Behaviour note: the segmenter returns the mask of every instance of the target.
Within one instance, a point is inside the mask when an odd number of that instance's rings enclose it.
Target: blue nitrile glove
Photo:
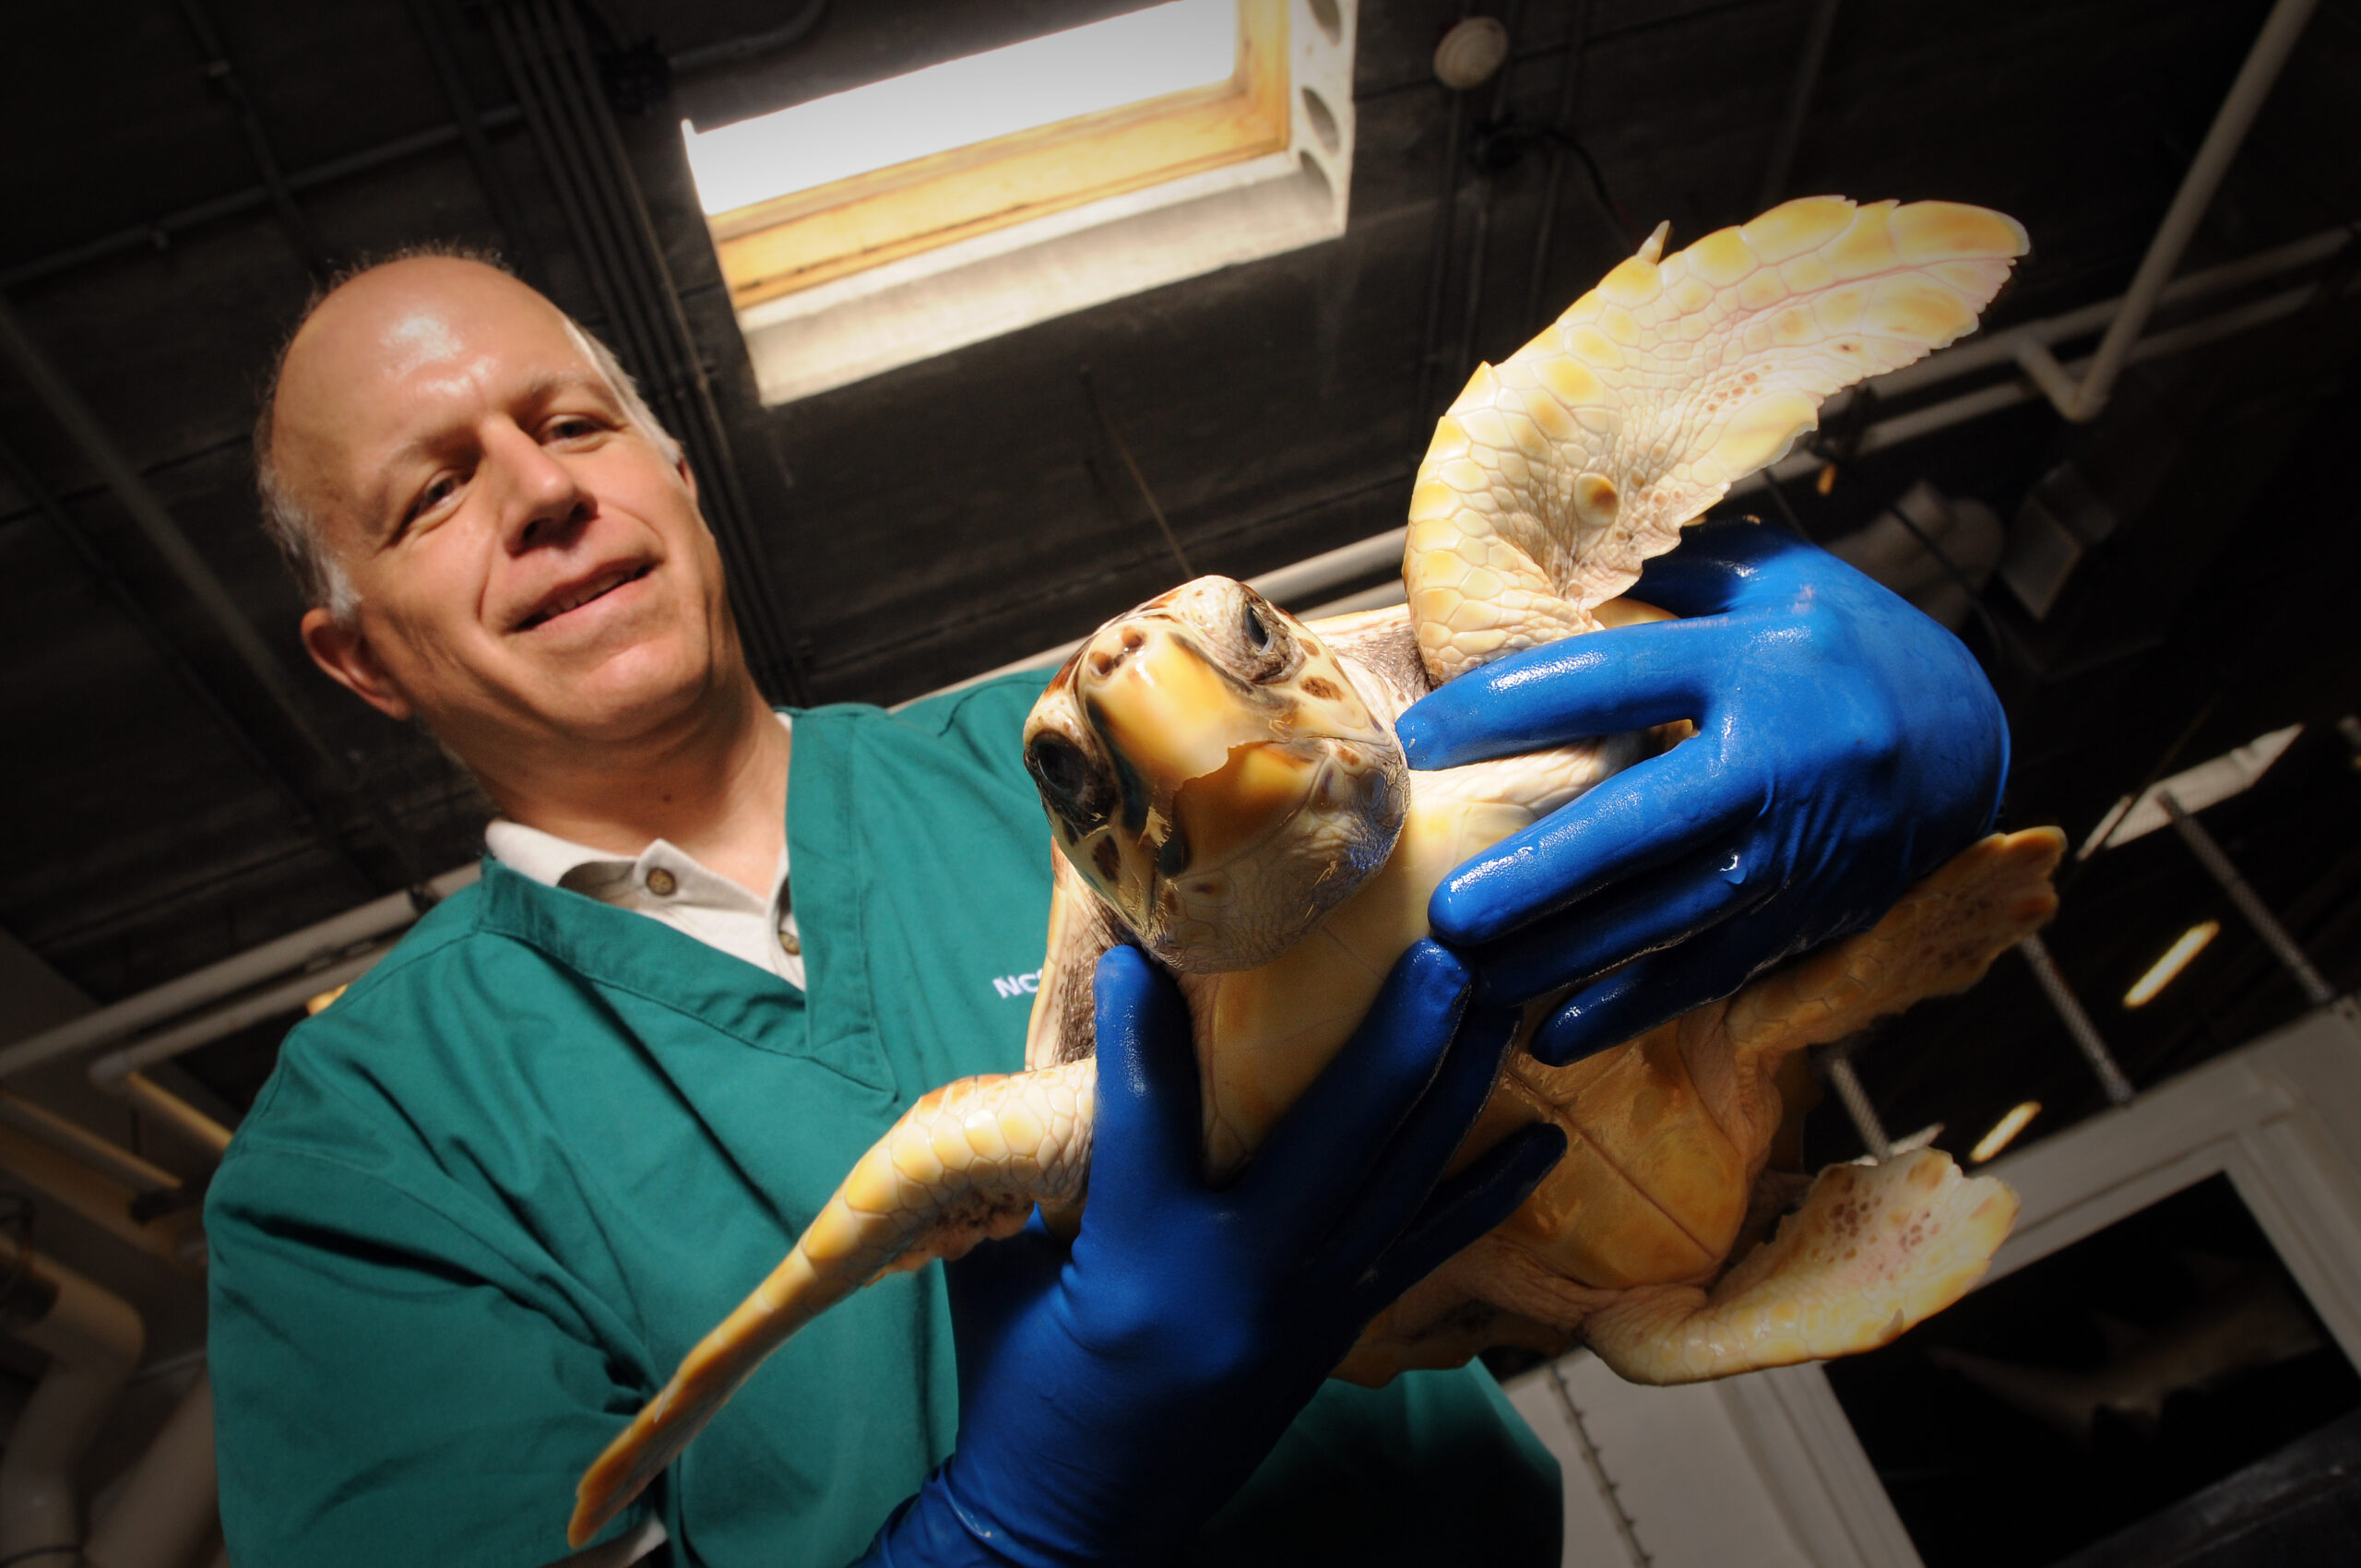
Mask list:
[[[1580,985],[1544,1024],[1531,1049],[1546,1062],[1562,1063],[1628,1039],[1698,1004],[1730,993],[1767,965],[1875,921],[1912,885],[1990,828],[2008,769],[2009,738],[2002,708],[1978,665],[1952,635],[1857,570],[1775,527],[1732,521],[1701,526],[1648,567],[1633,594],[1688,619],[1607,630],[1518,654],[1449,683],[1406,712],[1397,728],[1413,768],[1445,767],[1689,718],[1700,733],[1614,778],[1453,872],[1431,898],[1434,933],[1472,952],[1483,1003],[1500,1005]]]
[[[1201,1173],[1202,1120],[1189,1022],[1175,986],[1133,948],[1117,947],[1097,971],[1097,1108],[1087,1206],[1070,1251],[1035,1224],[1010,1241],[985,1244],[950,1270],[962,1409],[955,1452],[883,1529],[864,1562],[901,1568],[1157,1562],[1179,1554],[1203,1523],[1242,1485],[1374,1314],[1441,1262],[1505,1218],[1564,1149],[1555,1128],[1527,1127],[1448,1182],[1436,1181],[1489,1091],[1516,1016],[1468,1010],[1466,968],[1433,943],[1419,943],[1396,966],[1362,1027],[1228,1188],[1210,1189]]]

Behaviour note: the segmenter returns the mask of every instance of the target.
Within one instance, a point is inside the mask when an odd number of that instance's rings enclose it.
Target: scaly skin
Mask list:
[[[1738,479],[1776,461],[1816,422],[1821,399],[1863,378],[1906,365],[1969,332],[2029,243],[2021,226],[1997,212],[1943,202],[1868,204],[1821,196],[1785,203],[1747,224],[1716,232],[1659,264],[1664,229],[1501,366],[1481,366],[1438,425],[1412,498],[1404,572],[1424,664],[1437,685],[1503,655],[1599,627],[1594,608],[1618,596]]]
[[[1445,869],[1632,760],[1615,742],[1413,778],[1390,722],[1422,690],[1508,653],[1622,619],[1617,597],[1738,478],[1780,457],[1841,386],[1907,363],[1968,332],[2027,244],[2013,220],[1973,207],[1807,198],[1660,259],[1663,231],[1501,367],[1481,367],[1438,427],[1413,494],[1404,572],[1410,607],[1390,654],[1380,624],[1358,616],[1307,628],[1227,579],[1199,579],[1107,624],[1052,682],[1026,728],[1026,754],[1050,811],[1062,864],[1026,1075],[956,1084],[922,1102],[866,1158],[771,1279],[709,1336],[584,1480],[571,1538],[583,1541],[655,1475],[765,1354],[819,1312],[873,1277],[1017,1229],[1031,1205],[1079,1197],[1089,1146],[1088,967],[1113,934],[1097,899],[1183,979],[1197,1021],[1212,1164],[1234,1169],[1352,1028],[1390,960],[1424,931],[1425,898]],[[1811,1039],[1977,978],[1999,949],[2040,922],[2056,844],[2024,834],[1971,848],[1871,931],[1625,1046],[1565,1070],[1515,1061],[1464,1156],[1538,1118],[1568,1128],[1571,1154],[1513,1220],[1437,1271],[1372,1324],[1338,1374],[1378,1383],[1406,1366],[1454,1364],[1491,1342],[1559,1347],[1579,1330],[1626,1376],[1676,1382],[1874,1345],[1965,1290],[2006,1230],[2014,1201],[1990,1182],[1962,1182],[1940,1155],[1821,1181],[1803,1211],[1707,1294],[1738,1234],[1781,1114],[1773,1072]]]
[[[1959,1179],[1947,1156],[1930,1150],[1914,1159],[1920,1175],[1860,1213],[1834,1214],[1862,1173],[1845,1166],[1824,1172],[1786,1229],[1705,1292],[1741,1229],[1750,1193],[1787,1109],[1774,1085],[1780,1063],[1809,1046],[1844,1038],[1885,1014],[1975,984],[1996,956],[2055,913],[2050,877],[2065,845],[2054,827],[1988,837],[1939,869],[1871,928],[1756,980],[1729,1000],[1700,1008],[1617,1050],[1554,1069],[1520,1053],[1461,1151],[1465,1161],[1531,1121],[1551,1121],[1568,1134],[1570,1152],[1507,1223],[1421,1283],[1370,1325],[1339,1375],[1376,1384],[1408,1367],[1452,1365],[1492,1343],[1559,1350],[1578,1335],[1631,1381],[1676,1382],[1842,1354],[1880,1344],[1965,1292],[2009,1229],[2016,1200],[1990,1178]],[[1814,1243],[1834,1223],[1866,1252],[1850,1260]]]
[[[925,1095],[865,1154],[779,1266],[686,1357],[675,1374],[582,1478],[567,1538],[578,1550],[673,1459],[759,1363],[811,1319],[883,1273],[913,1269],[936,1257],[959,1257],[980,1240],[1014,1233],[1037,1204],[1069,1205],[1082,1194],[1088,1170],[1096,1077],[1095,1058],[1043,1071],[962,1079]]]

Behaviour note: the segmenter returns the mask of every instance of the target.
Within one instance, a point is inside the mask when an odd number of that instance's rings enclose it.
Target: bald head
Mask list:
[[[524,332],[603,383],[628,419],[670,461],[680,453],[610,350],[539,292],[481,255],[433,251],[379,263],[343,278],[314,298],[279,357],[255,430],[255,458],[265,527],[288,560],[308,601],[349,623],[357,600],[338,534],[352,524],[353,478],[336,460],[356,408],[380,407],[397,383],[430,365],[449,366],[469,330],[492,321]]]
[[[592,760],[736,707],[762,711],[730,617],[718,552],[697,507],[694,477],[608,353],[541,295],[496,267],[468,258],[427,255],[380,265],[346,280],[319,301],[289,342],[256,441],[267,512],[312,593],[303,640],[320,668],[392,717],[420,716],[506,806],[540,788],[529,780],[580,776]]]

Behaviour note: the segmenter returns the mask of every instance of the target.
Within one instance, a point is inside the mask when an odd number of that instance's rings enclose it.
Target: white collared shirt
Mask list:
[[[714,948],[765,969],[801,990],[806,980],[800,932],[792,909],[787,847],[782,839],[767,902],[664,839],[655,839],[635,857],[626,858],[505,819],[495,818],[484,831],[490,852],[519,874],[653,918]],[[782,727],[792,729],[787,715],[778,714]]]

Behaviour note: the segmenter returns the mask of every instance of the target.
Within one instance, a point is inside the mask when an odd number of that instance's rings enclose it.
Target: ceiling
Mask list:
[[[301,604],[256,527],[246,445],[256,386],[316,278],[427,238],[494,246],[633,361],[627,312],[656,279],[679,303],[680,407],[700,408],[706,459],[730,470],[736,578],[773,626],[765,680],[780,700],[896,702],[1058,642],[1173,582],[1177,571],[1108,422],[1197,569],[1251,576],[1397,525],[1431,420],[1477,358],[1503,356],[1666,218],[1679,244],[1758,208],[1821,0],[1488,0],[1516,42],[1507,83],[1450,96],[1427,64],[1454,0],[1362,0],[1351,222],[1344,239],[1084,312],[787,407],[761,409],[689,184],[676,125],[729,120],[1133,7],[1117,0],[584,1],[584,31],[649,231],[635,285],[576,216],[579,197],[533,132],[494,25],[557,24],[555,0],[117,0],[28,11],[1,58],[1,297],[65,398],[0,364],[0,926],[93,1000],[115,1000],[473,858],[485,808],[428,739],[364,710],[312,671],[294,635]],[[1860,527],[1921,477],[2012,517],[2037,479],[2070,462],[2118,520],[2038,622],[1996,582],[1963,634],[2002,691],[2015,731],[2010,824],[2060,823],[2078,842],[2120,793],[2288,722],[2310,728],[2258,790],[2206,814],[2213,831],[2343,990],[2361,980],[2361,776],[2333,721],[2361,704],[2361,542],[2346,467],[2361,443],[2355,300],[2335,263],[2313,304],[2270,326],[2135,367],[2096,422],[2070,427],[2038,399],[1856,459],[1784,493],[1804,529],[1826,540]],[[2014,213],[2035,244],[1990,326],[2047,317],[2122,292],[2267,8],[2256,0],[1850,0],[1838,6],[1780,193],[1966,199]],[[2169,833],[2078,867],[2050,944],[2137,1082],[2152,1082],[2294,1015],[2302,998],[2239,920],[2163,1002],[2129,1015],[2111,1000],[2177,932],[2224,900]],[[2361,220],[2361,0],[2322,4],[2195,238],[2185,269],[2243,255]],[[2102,1102],[2023,966],[2009,958],[1976,993],[1926,1008],[1863,1051],[1859,1068],[1892,1128],[1945,1120],[1958,1148],[2015,1099],[2042,1098],[2052,1126]],[[274,1019],[184,1063],[233,1115],[267,1070],[285,1021]],[[209,600],[156,543],[161,517],[220,589]],[[1478,134],[1483,121],[1561,129],[1598,171],[1544,137]],[[1814,1134],[1841,1156],[1851,1133],[1831,1121]]]

